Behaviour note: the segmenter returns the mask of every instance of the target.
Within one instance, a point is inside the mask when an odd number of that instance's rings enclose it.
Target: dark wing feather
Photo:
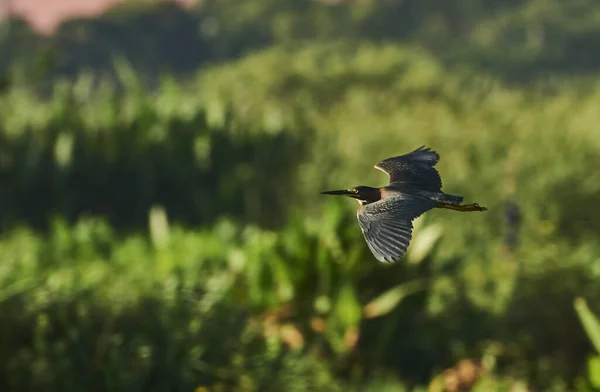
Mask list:
[[[417,186],[421,189],[437,192],[441,190],[442,182],[438,171],[433,167],[439,160],[439,154],[431,149],[422,146],[410,153],[403,155],[386,159],[376,164],[376,168],[388,174],[390,178],[390,184],[397,183],[407,184]]]
[[[432,208],[436,203],[429,199],[410,195],[395,195],[373,203],[367,204],[359,208],[357,215],[359,223],[365,239],[373,255],[381,262],[394,262],[399,260],[405,255],[412,237],[412,221],[426,211]]]

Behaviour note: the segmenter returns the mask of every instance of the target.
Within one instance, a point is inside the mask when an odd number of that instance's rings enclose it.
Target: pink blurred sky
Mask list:
[[[26,19],[35,31],[42,34],[51,34],[62,21],[72,18],[91,17],[101,14],[112,6],[125,1],[126,0],[0,0],[0,20],[3,20],[7,15],[11,14]],[[184,4],[190,4],[195,2],[195,0],[154,0],[157,1],[175,1]]]

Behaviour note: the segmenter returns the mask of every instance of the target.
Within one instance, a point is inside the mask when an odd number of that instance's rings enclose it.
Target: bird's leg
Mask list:
[[[465,212],[480,211],[487,211],[487,207],[482,207],[475,203],[463,205],[457,205],[442,203],[441,203],[436,206],[438,208],[443,208],[452,210]]]

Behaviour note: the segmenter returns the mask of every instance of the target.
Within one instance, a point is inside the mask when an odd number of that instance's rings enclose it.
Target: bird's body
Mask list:
[[[400,260],[406,252],[412,236],[412,221],[425,212],[435,207],[463,211],[483,211],[487,209],[476,204],[460,205],[464,197],[445,194],[441,190],[442,183],[438,171],[433,167],[439,160],[439,154],[423,146],[410,153],[386,159],[376,164],[375,168],[383,171],[390,176],[390,185],[379,188],[361,186],[346,190],[322,192],[324,194],[352,196],[361,203],[356,215],[366,241],[372,253],[379,261],[392,262]]]

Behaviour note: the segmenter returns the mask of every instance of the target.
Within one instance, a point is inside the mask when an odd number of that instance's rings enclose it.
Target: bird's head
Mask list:
[[[337,190],[320,192],[322,193],[320,194],[331,195],[347,196],[358,200],[360,204],[364,204],[373,202],[381,199],[381,193],[379,188],[374,188],[366,186],[359,186],[344,190]]]

